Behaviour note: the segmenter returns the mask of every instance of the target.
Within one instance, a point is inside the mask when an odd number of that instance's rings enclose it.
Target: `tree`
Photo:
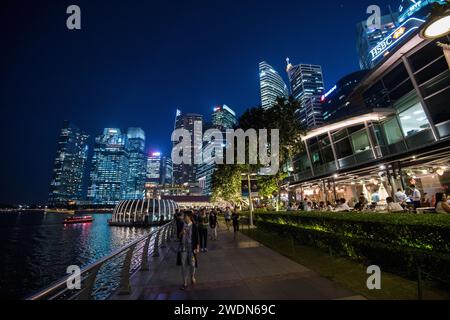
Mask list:
[[[279,195],[282,185],[288,174],[288,166],[292,165],[292,160],[294,156],[302,151],[304,146],[300,137],[306,133],[297,114],[300,107],[299,103],[291,97],[288,99],[282,98],[278,98],[276,103],[272,108],[266,109],[259,107],[249,109],[239,118],[238,127],[244,130],[253,129],[257,130],[262,129],[268,129],[270,134],[270,129],[279,129],[280,157],[280,172],[273,176],[260,176],[257,178],[261,196],[269,196],[275,193]],[[262,167],[259,165],[220,165],[213,176],[213,199],[222,199],[234,203],[239,199],[241,201],[241,187],[242,173],[256,172]]]

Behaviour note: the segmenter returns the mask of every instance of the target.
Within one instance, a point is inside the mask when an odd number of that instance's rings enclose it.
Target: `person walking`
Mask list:
[[[233,213],[231,217],[233,225],[234,237],[234,241],[235,239],[236,241],[239,230],[239,215],[237,211],[237,209],[234,209]]]
[[[198,224],[199,232],[200,244],[201,252],[207,252],[207,240],[208,236],[209,218],[206,213],[206,209],[202,209],[198,218]]]
[[[224,218],[225,216],[225,221],[227,229],[228,232],[230,228],[231,216],[232,216],[231,212],[230,207],[227,207],[225,213]]]
[[[210,231],[211,237],[209,238],[213,241],[217,241],[217,233],[218,225],[217,214],[215,210],[212,210],[209,216],[209,221]]]
[[[182,272],[182,278],[183,282],[181,290],[185,290],[188,286],[188,280],[190,279],[192,285],[196,285],[195,273],[198,266],[197,261],[197,255],[199,251],[199,236],[197,224],[193,223],[192,216],[193,216],[191,211],[187,211],[184,216],[184,225],[182,230],[179,236],[180,240],[180,244],[179,253],[181,262]]]

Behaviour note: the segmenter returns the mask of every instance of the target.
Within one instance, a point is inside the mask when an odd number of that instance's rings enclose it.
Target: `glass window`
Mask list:
[[[366,131],[364,130],[353,134],[351,137],[352,142],[354,151],[356,153],[360,153],[370,149],[370,142]]]
[[[437,46],[435,42],[432,42],[429,44],[424,48],[413,54],[409,59],[414,71],[418,71],[419,70],[436,59],[440,56],[442,55],[442,49]]]
[[[415,134],[430,127],[428,120],[424,111],[420,103],[418,102],[408,109],[404,111],[399,114],[400,123],[404,134],[407,137]]]
[[[450,85],[447,89],[435,95],[427,100],[427,104],[429,107],[432,118],[435,124],[438,124],[446,121],[450,119]]]
[[[401,63],[391,71],[383,78],[383,82],[387,90],[391,91],[392,90],[401,83],[409,77],[406,69],[403,63]]]
[[[395,117],[390,120],[384,123],[383,127],[384,127],[385,134],[388,144],[389,145],[393,144],[403,139],[403,138],[400,127],[399,126],[396,118]]]
[[[339,159],[347,157],[352,155],[353,153],[353,151],[349,138],[346,138],[336,143],[336,150],[337,156]]]
[[[333,151],[332,153],[332,149],[330,146],[323,149],[322,150],[322,156],[325,164],[326,163],[333,162],[334,160]]]

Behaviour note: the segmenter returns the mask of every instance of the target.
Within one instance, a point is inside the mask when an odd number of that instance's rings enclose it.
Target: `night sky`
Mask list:
[[[259,90],[258,63],[264,59],[285,77],[285,58],[289,56],[292,63],[310,63],[323,65],[326,88],[331,88],[340,77],[359,69],[355,41],[355,24],[367,18],[366,9],[370,4],[379,4],[387,14],[387,5],[398,6],[398,0],[321,1],[245,0],[174,1],[50,0],[2,0],[0,15],[1,50],[0,137],[1,141],[0,190],[0,203],[42,203],[46,202],[59,132],[64,119],[70,120],[93,137],[101,132],[104,127],[142,127],[146,132],[148,150],[170,151],[170,139],[176,108],[209,116],[215,104],[227,104],[239,113],[260,103]],[[82,31],[69,31],[66,27],[66,8],[72,4],[80,5],[82,13]]]

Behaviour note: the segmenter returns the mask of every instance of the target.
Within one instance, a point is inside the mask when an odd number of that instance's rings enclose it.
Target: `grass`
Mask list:
[[[382,281],[382,290],[369,290],[365,284],[369,276],[366,272],[367,267],[361,264],[342,257],[334,257],[327,253],[313,247],[303,246],[293,242],[290,238],[281,237],[276,234],[262,231],[256,228],[250,230],[246,229],[241,232],[268,247],[318,273],[322,276],[331,280],[352,291],[357,295],[361,295],[369,299],[380,300],[414,300],[418,299],[417,288],[417,282],[406,279],[393,274],[382,272],[381,283]],[[424,281],[422,299],[431,300],[450,300],[450,293],[433,287],[432,283]]]

